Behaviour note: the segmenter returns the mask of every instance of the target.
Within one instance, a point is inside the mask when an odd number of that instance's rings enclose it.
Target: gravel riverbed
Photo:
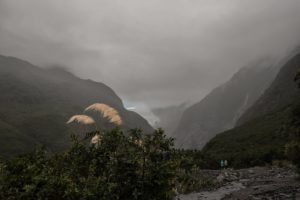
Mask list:
[[[253,168],[236,170],[229,169],[223,170],[204,170],[204,173],[209,174],[218,182],[221,183],[221,187],[215,189],[210,191],[202,191],[197,193],[193,193],[184,195],[180,195],[175,198],[178,200],[249,200],[300,200],[300,181],[294,169],[292,168],[285,168],[263,167],[257,167]]]

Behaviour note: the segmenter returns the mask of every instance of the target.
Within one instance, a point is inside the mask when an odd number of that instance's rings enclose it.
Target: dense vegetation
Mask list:
[[[173,148],[173,139],[167,138],[161,129],[157,130],[152,134],[143,134],[140,130],[136,129],[131,130],[126,134],[118,128],[101,135],[101,141],[94,145],[90,144],[90,138],[98,132],[90,132],[83,140],[72,135],[72,146],[66,151],[61,153],[53,154],[41,148],[31,153],[22,155],[12,159],[0,161],[0,199],[105,199],[111,200],[116,199],[166,200],[171,199],[178,193],[187,193],[208,188],[216,187],[218,183],[210,177],[199,173],[200,169],[211,165],[205,162],[206,158],[200,151],[192,150],[179,150]]]
[[[298,172],[300,173],[300,104],[298,104],[293,111],[292,123],[293,131],[291,131],[291,140],[286,146],[286,153],[288,157],[298,168]],[[295,78],[295,80],[298,84],[299,89],[300,87],[300,72],[298,72]]]
[[[23,155],[7,161],[1,164],[0,187],[0,199],[107,199],[111,200],[116,199],[147,199],[155,200],[172,199],[174,192],[178,162],[171,156],[174,152],[173,145],[173,140],[166,138],[162,131],[158,130],[150,135],[144,135],[138,130],[132,130],[129,134],[125,134],[121,131],[117,129],[103,135],[99,145],[91,145],[86,142],[73,137],[72,147],[65,152],[53,155],[48,154],[45,150],[41,149],[29,154]]]
[[[223,159],[227,159],[232,167],[239,168],[243,168],[260,165],[272,164],[273,161],[290,159],[297,165],[300,167],[300,110],[300,104],[296,101],[294,104],[290,105],[279,111],[260,117],[241,126],[218,135],[207,144],[203,150],[203,154],[205,154],[209,163],[215,163],[219,160]]]
[[[293,131],[291,131],[291,138],[290,142],[286,145],[286,154],[291,161],[297,166],[299,170],[298,172],[300,173],[300,106],[299,104],[295,110],[294,108],[293,115]]]
[[[285,152],[285,144],[290,141],[290,133],[292,128],[291,124],[292,108],[288,107],[283,110],[251,121],[241,126],[218,135],[207,144],[203,150],[204,154],[216,162],[223,159],[229,160],[230,166],[237,168],[243,168],[260,165],[271,164],[275,160],[279,160],[286,159]]]

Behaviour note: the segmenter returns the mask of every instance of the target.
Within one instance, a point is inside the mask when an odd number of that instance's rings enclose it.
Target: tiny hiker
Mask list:
[[[225,168],[224,167],[224,160],[221,160],[220,163],[221,169]]]
[[[224,167],[227,168],[228,166],[228,161],[226,159],[224,162]]]

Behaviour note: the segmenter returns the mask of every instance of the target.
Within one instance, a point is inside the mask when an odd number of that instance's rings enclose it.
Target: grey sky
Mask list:
[[[294,0],[47,0],[0,0],[0,54],[14,56],[24,59],[41,66],[46,66],[59,64],[68,67],[71,71],[84,78],[90,78],[105,83],[114,89],[122,98],[128,106],[137,106],[142,114],[148,106],[153,107],[177,104],[186,101],[197,101],[213,88],[226,80],[238,69],[252,60],[268,55],[274,56],[279,55],[299,44],[300,28],[300,0]]]

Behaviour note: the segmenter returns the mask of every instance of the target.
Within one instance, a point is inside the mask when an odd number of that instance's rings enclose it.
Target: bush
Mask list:
[[[290,143],[286,145],[286,153],[289,159],[300,169],[300,142],[296,141],[294,141],[290,142]],[[300,170],[299,171],[300,173]]]
[[[100,145],[91,145],[84,141],[80,141],[75,137],[72,138],[72,145],[66,152],[51,155],[42,148],[30,154],[25,155],[0,163],[0,199],[93,199],[112,200],[116,199],[129,200],[135,199],[150,200],[168,200],[174,197],[174,188],[176,179],[177,163],[173,158],[173,140],[166,138],[162,130],[158,130],[150,135],[143,135],[140,130],[131,130],[127,135],[118,129],[115,129],[102,135]]]
[[[286,146],[286,147],[285,151],[288,158],[297,166],[299,174],[300,174],[300,104],[298,101],[298,103],[295,107],[292,112],[292,127],[290,130],[291,134],[290,136],[291,140]],[[298,72],[295,78],[295,80],[298,84],[299,89],[300,87],[300,72]]]

